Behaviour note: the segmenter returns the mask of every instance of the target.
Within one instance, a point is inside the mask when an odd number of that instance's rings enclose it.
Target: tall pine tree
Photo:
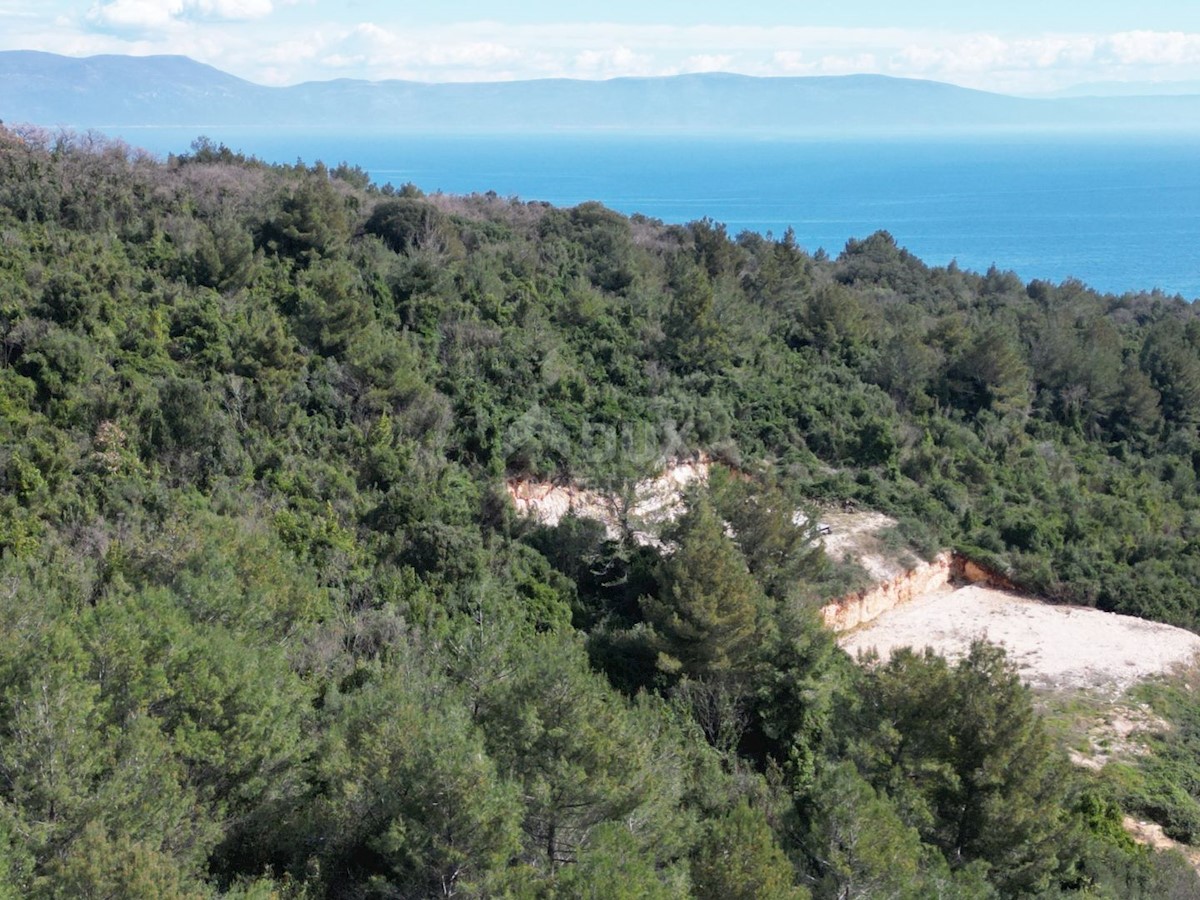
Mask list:
[[[659,653],[658,665],[664,671],[702,679],[743,670],[758,642],[759,622],[766,600],[736,546],[724,532],[723,524],[707,499],[701,495],[692,504],[671,535],[678,547],[660,567],[660,596],[642,598],[643,611],[652,628]]]

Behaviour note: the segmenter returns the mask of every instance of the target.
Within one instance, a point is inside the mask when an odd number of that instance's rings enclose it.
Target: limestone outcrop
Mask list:
[[[839,632],[848,631],[872,620],[885,612],[919,597],[949,588],[956,567],[954,556],[948,552],[943,552],[929,562],[925,562],[882,583],[839,599],[821,608],[821,616],[828,627]]]
[[[507,491],[518,513],[550,526],[555,526],[569,513],[603,522],[609,538],[618,538],[627,527],[640,544],[657,544],[662,526],[679,515],[682,510],[683,495],[690,484],[707,480],[711,462],[705,457],[694,459],[677,461],[667,467],[661,475],[638,482],[627,497],[565,483],[551,483],[512,478],[507,484]]]

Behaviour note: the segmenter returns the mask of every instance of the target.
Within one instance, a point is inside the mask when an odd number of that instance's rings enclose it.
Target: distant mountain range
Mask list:
[[[1044,97],[1108,97],[1200,95],[1200,79],[1190,81],[1168,81],[1156,82],[1134,81],[1127,82],[1111,81],[1085,82],[1045,94]]]
[[[80,59],[32,51],[0,51],[0,121],[79,129],[141,127],[348,129],[392,133],[516,133],[589,132],[675,134],[841,135],[990,132],[1192,132],[1200,130],[1200,96],[1020,98],[928,81],[869,75],[833,77],[759,78],[724,73],[590,81],[559,79],[489,83],[439,83],[339,80],[282,87],[260,86],[181,56],[98,56]]]

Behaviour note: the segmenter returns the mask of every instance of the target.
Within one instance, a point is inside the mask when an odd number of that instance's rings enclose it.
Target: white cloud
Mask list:
[[[808,60],[804,52],[797,50],[779,50],[772,53],[771,60],[774,66],[781,74],[792,75],[808,74],[814,67],[814,63]]]
[[[1146,77],[1200,78],[1200,35],[1142,32],[1115,34],[1046,34],[1021,36],[908,29],[629,26],[611,23],[510,26],[492,22],[406,30],[378,24],[326,33],[322,55],[294,57],[297,69],[309,59],[326,72],[307,70],[307,79],[343,75],[378,79],[469,80],[551,77],[605,78],[626,75],[661,75],[700,71],[730,71],[756,75],[809,75],[866,72],[949,81],[982,89],[1021,92],[1051,90],[1081,81]],[[275,61],[275,79],[286,78],[286,60]]]
[[[615,47],[596,49],[589,49],[577,54],[571,62],[571,68],[563,73],[572,75],[588,77],[614,77],[659,74],[660,68],[652,55],[636,52],[627,46],[620,45]]]
[[[362,23],[348,29],[313,32],[273,48],[265,49],[259,57],[271,66],[274,82],[290,80],[283,75],[288,65],[329,70],[325,74],[374,79],[432,77],[437,80],[454,80],[465,72],[486,80],[490,71],[503,70],[508,64],[520,62],[525,54],[519,49],[500,41],[476,39],[473,35],[426,35],[394,30],[371,23]],[[319,72],[305,77],[322,77]]]
[[[417,56],[417,62],[438,67],[468,66],[477,68],[504,65],[517,61],[522,55],[520,51],[502,43],[479,41],[477,42],[435,44],[424,47]]]
[[[10,18],[38,19],[44,16],[45,10],[38,4],[30,2],[0,2],[0,17]]]
[[[94,4],[88,14],[88,21],[100,26],[121,29],[139,29],[146,30],[162,28],[170,24],[182,11],[183,5],[182,0],[165,0],[161,2],[154,0],[111,0],[111,2]]]
[[[750,74],[794,74],[803,71],[847,71],[856,65],[877,65],[877,48],[911,33],[888,29],[632,26],[610,23],[511,26],[493,22],[473,22],[436,28],[400,29],[370,23],[322,32],[320,54],[296,54],[297,69],[307,60],[328,70],[325,75],[428,80],[449,80],[554,77],[606,78],[627,75],[661,75],[701,71],[735,71]],[[272,81],[285,79],[286,59],[265,55]],[[821,47],[816,54],[778,49],[795,45]],[[790,64],[781,69],[777,61],[790,59],[804,59],[804,65]],[[303,78],[324,77],[310,68]]]
[[[893,51],[886,59],[885,70],[892,74],[926,77],[985,89],[1018,92],[1037,92],[1089,81],[1131,81],[1184,80],[1200,78],[1200,34],[1140,31],[1105,35],[1089,34],[1052,34],[1018,38],[988,34],[929,34]]]
[[[712,53],[689,56],[685,59],[680,67],[680,71],[698,73],[707,72],[730,71],[735,61],[735,57],[731,54]]]
[[[837,55],[822,57],[818,64],[818,69],[821,74],[828,75],[842,75],[862,73],[878,73],[882,68],[876,55],[869,53],[859,53],[861,54],[839,56]]]
[[[595,78],[722,70],[762,76],[838,74],[866,72],[940,80],[991,90],[1022,92],[1047,91],[1088,80],[1200,80],[1200,33],[1161,31],[1004,34],[937,29],[891,28],[632,25],[612,22],[540,24],[465,22],[440,26],[407,24],[381,4],[371,4],[376,21],[320,21],[322,5],[308,0],[92,0],[89,11],[36,21],[24,15],[29,3],[0,0],[0,46],[68,53],[182,53],[259,83],[284,84],[337,77],[450,81],[556,77]]]
[[[164,29],[179,21],[194,20],[219,22],[246,21],[265,17],[273,11],[272,0],[102,0],[93,4],[86,17],[88,22],[97,27],[133,31],[151,31]]]
[[[1195,64],[1200,63],[1200,34],[1176,32],[1131,31],[1111,35],[1103,43],[1103,48],[1121,65],[1141,65],[1162,66]]]
[[[272,0],[192,0],[183,4],[197,16],[222,21],[259,19],[270,15],[273,10]]]
[[[272,45],[260,47],[255,58],[262,64],[270,66],[306,65],[321,56],[326,42],[318,35],[314,35],[288,40]]]

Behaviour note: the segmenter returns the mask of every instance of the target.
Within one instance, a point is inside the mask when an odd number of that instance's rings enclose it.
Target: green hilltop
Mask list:
[[[1196,896],[1200,882],[1182,857],[1136,846],[1120,827],[1126,810],[1157,820],[1177,840],[1200,841],[1200,792],[1189,729],[1114,775],[1072,770],[1002,651],[981,643],[956,664],[918,653],[858,665],[838,650],[815,611],[858,577],[816,550],[817,506],[846,503],[889,513],[918,554],[956,546],[1038,595],[1195,628],[1200,624],[1200,317],[1182,300],[926,266],[882,232],[849,243],[836,259],[707,220],[674,227],[588,203],[569,210],[490,195],[451,197],[374,184],[355,166],[270,166],[204,141],[164,162],[96,138],[0,129],[0,897],[1147,897]],[[550,529],[517,517],[504,487],[509,477],[572,481],[620,494],[669,460],[702,453],[720,462],[660,546],[644,546],[575,516]],[[1196,702],[1179,693],[1172,716],[1190,723]]]

